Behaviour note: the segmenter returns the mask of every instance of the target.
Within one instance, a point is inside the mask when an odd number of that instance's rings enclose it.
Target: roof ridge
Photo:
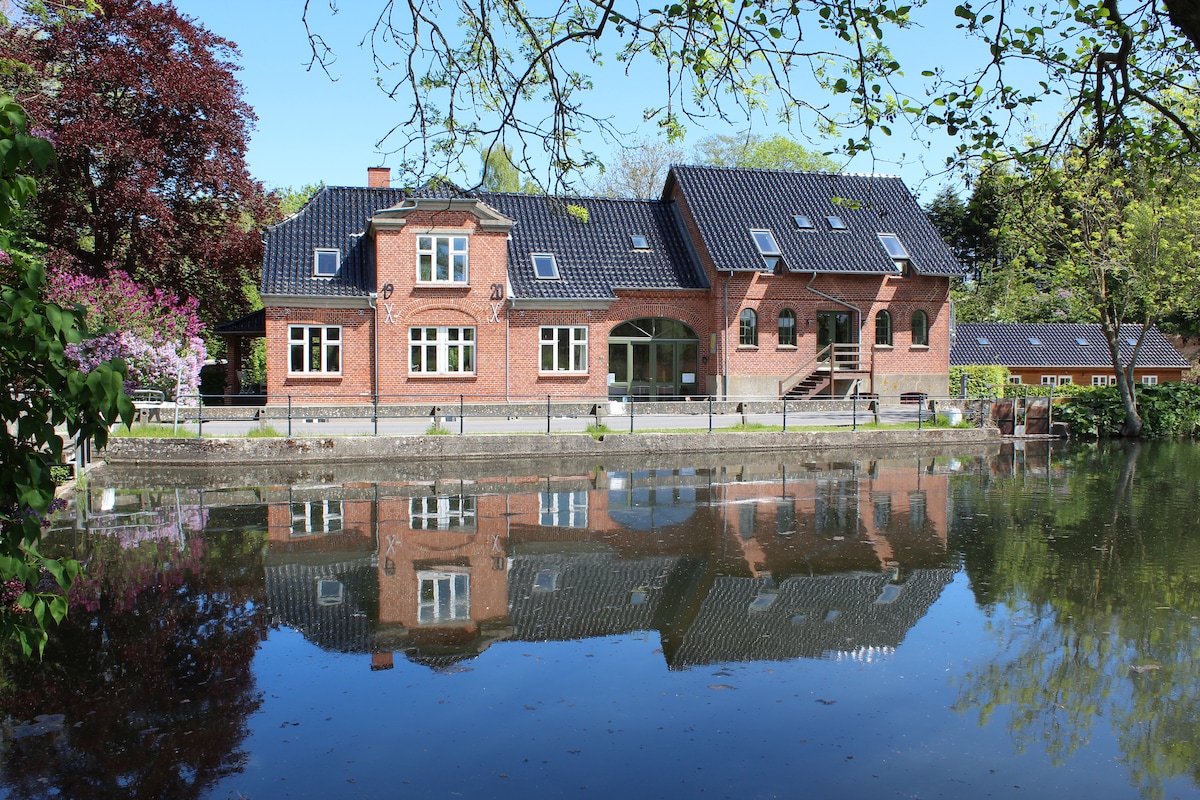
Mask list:
[[[778,175],[793,175],[822,176],[838,178],[845,177],[902,179],[901,175],[890,173],[878,173],[819,170],[792,170],[761,167],[745,167],[718,165],[696,164],[672,164],[669,169],[687,169],[728,172],[759,173]]]

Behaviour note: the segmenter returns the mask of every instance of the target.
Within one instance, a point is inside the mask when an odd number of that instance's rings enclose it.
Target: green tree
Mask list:
[[[501,144],[487,149],[482,153],[483,164],[480,188],[487,192],[510,193],[537,193],[537,186],[530,180],[523,177],[522,172],[515,162],[512,148]]]
[[[1158,156],[1153,151],[1137,150],[1130,157],[1111,150],[1085,156],[1071,155],[1055,160],[1053,168],[1032,167],[1013,174],[1005,181],[1008,200],[1001,216],[1005,236],[1014,243],[1014,254],[1007,271],[1013,281],[1035,274],[1065,319],[1099,323],[1107,342],[1126,419],[1121,433],[1136,437],[1143,428],[1132,375],[1146,330],[1165,316],[1193,306],[1200,291],[1200,203],[1197,199],[1198,173],[1195,160]]]
[[[49,622],[61,620],[67,612],[66,593],[79,570],[76,561],[48,559],[38,552],[42,518],[50,512],[57,484],[51,468],[63,459],[63,431],[72,438],[90,439],[103,447],[111,424],[132,421],[133,409],[122,388],[125,366],[120,360],[106,363],[84,376],[65,354],[68,345],[82,341],[87,334],[82,310],[66,309],[40,299],[45,275],[40,266],[7,253],[8,226],[21,204],[29,200],[37,186],[30,173],[46,169],[54,157],[49,142],[28,135],[24,110],[9,97],[0,97],[0,241],[0,262],[6,262],[0,298],[0,420],[0,591],[0,637],[18,639],[25,653],[43,650]],[[62,593],[38,589],[43,572],[53,576]]]
[[[709,165],[791,171],[812,171],[837,172],[841,164],[826,155],[809,150],[795,140],[780,134],[764,137],[748,132],[735,135],[715,135],[704,138],[694,146],[695,159],[699,163]]]

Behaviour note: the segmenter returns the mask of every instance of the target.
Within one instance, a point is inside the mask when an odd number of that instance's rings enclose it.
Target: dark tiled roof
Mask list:
[[[684,166],[673,166],[667,192],[676,180],[698,225],[702,239],[718,270],[763,270],[765,265],[748,232],[761,229],[772,230],[787,268],[792,272],[897,273],[898,268],[879,240],[878,233],[895,233],[908,251],[913,269],[922,274],[959,276],[966,274],[901,179],[897,177]],[[813,222],[813,229],[800,230],[793,218],[804,214]],[[831,230],[826,217],[841,217],[847,229]]]
[[[939,597],[943,588],[953,580],[953,569],[915,570],[902,585],[889,584],[887,576],[863,573],[787,578],[776,588],[766,579],[717,577],[670,664],[674,669],[714,663],[756,660],[782,660],[862,653],[871,648],[896,648]],[[754,601],[773,597],[771,602],[760,610],[752,610]]]
[[[1091,367],[1111,369],[1112,365],[1106,341],[1099,324],[1049,323],[958,323],[949,362],[953,366],[981,364],[1015,367]],[[1191,366],[1155,327],[1149,330],[1139,353],[1137,367],[1187,368]],[[1129,359],[1142,325],[1125,325],[1120,338],[1122,361]]]
[[[509,244],[509,277],[516,299],[564,300],[569,299],[614,299],[616,289],[703,289],[709,285],[691,255],[672,202],[585,198],[554,199],[541,196],[506,194],[483,194],[480,199],[514,221]],[[537,280],[531,259],[531,253],[554,253],[559,271],[559,280]],[[587,210],[587,223],[578,222],[566,210],[567,203]],[[644,235],[649,246],[645,249],[634,249],[630,235]]]
[[[361,557],[326,565],[311,565],[300,563],[282,563],[265,567],[267,602],[276,621],[300,632],[310,641],[325,650],[346,653],[371,653],[373,639],[370,616],[366,613],[371,599],[378,596],[378,573],[371,557]],[[332,606],[318,603],[317,590],[320,580],[340,581],[344,589],[343,601]]]
[[[237,319],[217,324],[212,328],[215,333],[232,336],[237,335],[260,336],[265,335],[265,309],[259,309]]]
[[[509,244],[509,275],[516,299],[570,300],[615,298],[615,288],[672,289],[708,288],[706,280],[693,259],[671,202],[598,199],[554,199],[532,195],[480,194],[478,199],[515,221]],[[375,268],[369,240],[362,236],[373,213],[396,205],[410,195],[402,190],[326,186],[295,216],[269,229],[266,236],[262,292],[268,295],[365,296],[375,289]],[[313,250],[320,248],[341,249],[341,268],[333,279],[312,278]],[[555,253],[560,279],[539,281],[534,274],[530,253]],[[567,202],[588,209],[588,223],[580,223],[565,212]],[[632,234],[646,236],[649,248],[635,251],[630,240]],[[460,196],[452,189],[420,192],[423,197]]]
[[[362,235],[372,215],[378,210],[396,205],[407,196],[404,190],[349,187],[323,187],[297,215],[269,228],[265,237],[262,288],[263,295],[289,295],[335,297],[364,297],[375,289],[375,267],[371,242]],[[312,273],[313,252],[319,248],[338,248],[342,252],[339,273],[331,278],[313,278]]]

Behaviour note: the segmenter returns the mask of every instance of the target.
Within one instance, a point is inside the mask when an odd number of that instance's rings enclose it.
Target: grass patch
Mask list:
[[[153,423],[145,424],[135,423],[130,429],[120,425],[110,431],[110,437],[123,438],[196,438],[196,433],[181,426],[177,430],[171,425]]]
[[[435,436],[452,435],[452,431],[445,427],[439,422],[434,422],[425,430],[425,435]]]
[[[603,423],[592,423],[587,426],[586,432],[598,441],[608,434],[615,432]]]
[[[259,423],[261,424],[250,428],[246,433],[247,438],[280,438],[284,435],[272,425]]]

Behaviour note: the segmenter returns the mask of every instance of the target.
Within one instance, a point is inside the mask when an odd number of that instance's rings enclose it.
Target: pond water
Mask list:
[[[87,573],[41,664],[3,658],[0,798],[564,797],[1041,797],[1200,797],[1200,447],[1187,443],[1067,445],[1041,442],[987,449],[805,453],[722,464],[699,457],[645,462],[488,464],[97,472],[74,508],[56,520],[47,548],[82,560]]]

